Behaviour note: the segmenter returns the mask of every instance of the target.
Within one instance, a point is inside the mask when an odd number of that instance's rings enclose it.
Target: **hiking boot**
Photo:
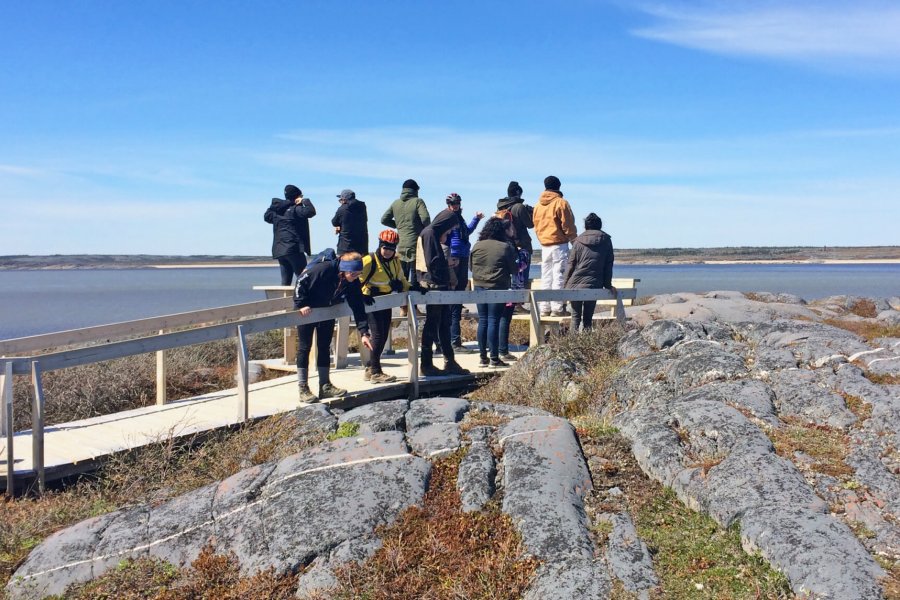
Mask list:
[[[449,361],[445,362],[443,370],[445,374],[450,375],[467,375],[471,372],[464,368],[455,361]]]
[[[320,398],[342,397],[347,394],[347,390],[339,388],[335,386],[332,383],[328,382],[320,385]]]
[[[489,361],[488,356],[484,355],[480,357],[479,364],[480,367],[488,367],[489,365]]]
[[[366,367],[364,374],[364,380],[366,381],[370,381],[373,373],[371,367]]]
[[[400,311],[400,316],[403,317],[407,317],[408,315],[408,307],[407,305],[403,305],[399,307]]]
[[[541,310],[540,312],[540,316],[543,317],[547,317],[551,316],[551,311],[547,310],[548,311]]]
[[[308,385],[299,385],[299,403],[315,403],[319,402],[319,398],[314,394],[311,391]]]
[[[491,358],[490,361],[490,368],[503,368],[511,366],[502,360],[498,358]]]
[[[435,367],[433,364],[422,364],[419,369],[419,373],[424,376],[441,376],[445,375],[444,371]]]
[[[568,316],[568,313],[564,311],[552,311],[549,316],[556,317],[561,317]]]
[[[454,344],[453,349],[455,353],[464,354],[471,354],[475,352],[475,350],[471,349],[460,344],[458,345]]]
[[[383,373],[382,371],[377,373],[372,373],[371,375],[370,382],[374,384],[395,382],[397,379],[395,376]]]
[[[502,354],[498,357],[502,360],[508,362],[516,362],[517,358],[513,355],[507,352],[507,353]]]

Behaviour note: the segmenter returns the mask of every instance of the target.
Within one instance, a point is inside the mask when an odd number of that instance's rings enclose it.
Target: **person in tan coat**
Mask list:
[[[578,236],[574,215],[568,202],[560,191],[561,184],[558,178],[552,175],[545,178],[544,182],[545,190],[541,195],[533,213],[534,230],[542,249],[541,281],[543,289],[563,289],[564,276],[569,254],[569,244]],[[564,301],[540,302],[540,311],[542,316],[562,316],[567,314]]]

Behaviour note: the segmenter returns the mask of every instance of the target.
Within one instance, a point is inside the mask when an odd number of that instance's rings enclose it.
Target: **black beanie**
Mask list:
[[[297,187],[290,184],[285,186],[284,191],[285,200],[294,201],[302,195],[302,191]]]
[[[417,191],[420,189],[418,184],[415,180],[411,179],[407,179],[407,180],[403,182],[402,187],[404,189],[411,189]]]
[[[511,181],[509,184],[507,197],[520,197],[523,191],[519,183],[515,181]]]
[[[594,213],[591,213],[586,216],[584,221],[585,225],[585,229],[590,230],[602,230],[602,220],[599,216]]]
[[[544,179],[544,186],[546,190],[555,191],[559,192],[561,185],[559,178],[555,176],[551,175]]]

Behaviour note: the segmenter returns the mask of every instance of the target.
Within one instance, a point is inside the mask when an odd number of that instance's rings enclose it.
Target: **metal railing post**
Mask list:
[[[243,328],[240,324],[237,328],[237,364],[238,386],[238,401],[237,414],[238,422],[242,423],[247,421],[249,414],[249,355]]]
[[[45,486],[44,443],[44,396],[42,386],[40,365],[38,361],[32,361],[33,404],[32,409],[32,436],[33,468],[35,472],[39,493],[43,494]]]
[[[161,406],[167,403],[167,394],[166,385],[167,373],[165,355],[165,351],[161,350],[156,352],[156,404]],[[165,330],[160,330],[159,333],[163,334]]]
[[[543,328],[541,324],[539,307],[535,299],[534,292],[529,292],[530,304],[530,347],[536,347],[543,343]]]
[[[15,428],[13,416],[13,371],[11,362],[3,362],[0,374],[0,422],[0,428],[6,443],[6,495],[12,499],[15,493],[14,476],[14,432]]]
[[[408,329],[407,336],[408,340],[407,344],[408,350],[409,372],[410,391],[409,398],[411,401],[417,399],[419,395],[419,352],[418,329],[416,311],[416,307],[411,294],[407,294],[407,325]]]

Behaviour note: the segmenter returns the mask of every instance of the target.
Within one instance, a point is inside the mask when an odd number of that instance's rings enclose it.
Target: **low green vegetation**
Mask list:
[[[332,441],[340,439],[354,437],[359,433],[360,429],[359,424],[350,422],[343,422],[337,429],[337,430],[327,436],[328,441]]]

